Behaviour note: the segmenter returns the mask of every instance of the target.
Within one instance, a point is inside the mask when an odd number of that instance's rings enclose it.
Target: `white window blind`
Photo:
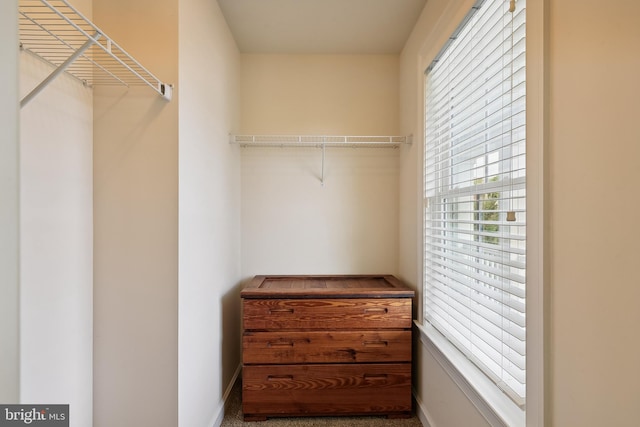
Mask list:
[[[425,318],[520,406],[525,407],[525,327],[526,240],[525,183],[525,0],[518,0],[513,13],[508,0],[486,0],[478,2],[426,72],[426,93],[424,249]]]

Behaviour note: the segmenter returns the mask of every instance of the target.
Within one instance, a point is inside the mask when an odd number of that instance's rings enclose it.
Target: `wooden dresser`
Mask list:
[[[411,415],[411,355],[412,299],[415,293],[393,276],[256,276],[241,293],[243,313],[243,347],[242,402],[245,420],[264,420],[268,417],[285,416],[352,415],[385,415],[391,417],[403,417]]]

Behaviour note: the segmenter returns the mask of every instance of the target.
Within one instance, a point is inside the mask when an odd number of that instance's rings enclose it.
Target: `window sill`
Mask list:
[[[429,324],[421,324],[415,320],[415,324],[420,333],[420,340],[426,348],[487,421],[491,426],[509,426],[513,427],[525,425],[525,411],[519,407],[482,373],[461,353],[445,338]]]

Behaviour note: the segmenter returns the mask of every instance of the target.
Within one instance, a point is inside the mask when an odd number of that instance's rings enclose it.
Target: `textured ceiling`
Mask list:
[[[241,52],[246,53],[349,54],[395,54],[401,51],[427,0],[217,0]]]

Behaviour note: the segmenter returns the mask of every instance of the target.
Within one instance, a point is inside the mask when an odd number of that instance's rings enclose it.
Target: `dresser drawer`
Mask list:
[[[381,364],[293,365],[247,366],[243,367],[243,410],[245,417],[291,415],[342,415],[373,414],[401,415],[411,413],[411,364]]]
[[[256,329],[261,330],[278,329],[372,329],[385,328],[396,329],[411,328],[411,298],[383,298],[377,299],[359,298],[335,299],[243,299],[243,320],[245,329]]]
[[[407,362],[411,360],[411,330],[382,330],[380,331],[298,331],[276,332],[245,332],[243,336],[243,363],[249,364],[342,363],[383,362]]]

